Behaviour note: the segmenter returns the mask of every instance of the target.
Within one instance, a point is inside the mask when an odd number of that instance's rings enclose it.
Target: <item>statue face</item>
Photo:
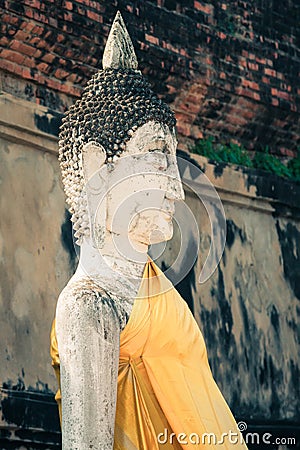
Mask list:
[[[173,232],[172,218],[175,211],[175,201],[185,199],[176,159],[176,151],[177,141],[175,136],[167,126],[154,122],[149,122],[137,129],[126,146],[124,153],[114,164],[112,169],[107,169],[108,181],[106,200],[106,226],[108,230],[118,235],[129,236],[131,241],[150,245],[171,239]]]

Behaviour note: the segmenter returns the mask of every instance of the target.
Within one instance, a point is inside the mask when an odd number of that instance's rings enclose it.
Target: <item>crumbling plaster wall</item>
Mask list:
[[[11,96],[1,98],[0,173],[1,187],[0,208],[1,212],[0,245],[1,268],[0,273],[1,294],[0,299],[0,326],[1,334],[0,357],[0,381],[8,388],[18,385],[43,391],[54,390],[56,384],[50,363],[49,352],[49,337],[51,321],[54,315],[57,296],[69,278],[72,266],[69,254],[62,236],[62,231],[65,218],[65,206],[56,151],[56,139],[40,131],[34,124],[35,117],[46,117],[46,111],[21,101],[15,102]]]

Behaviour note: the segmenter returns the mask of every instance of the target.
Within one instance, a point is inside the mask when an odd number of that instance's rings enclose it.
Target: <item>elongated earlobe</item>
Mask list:
[[[93,141],[83,145],[82,150],[82,164],[85,183],[89,182],[92,178],[101,168],[104,164],[107,156],[104,147],[97,143]]]
[[[90,230],[90,234],[94,247],[100,249],[104,244],[106,225],[106,200],[105,195],[101,195],[101,190],[105,194],[106,186],[105,180],[107,179],[106,173],[101,175],[101,171],[106,171],[107,166],[105,163],[107,155],[103,146],[93,141],[86,144],[82,147],[82,165],[85,184],[84,190],[86,196],[88,211],[88,217]],[[101,204],[99,206],[99,195]]]

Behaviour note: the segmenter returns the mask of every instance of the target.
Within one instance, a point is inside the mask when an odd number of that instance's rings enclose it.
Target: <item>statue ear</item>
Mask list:
[[[102,195],[102,206],[99,208],[99,196],[102,189],[106,189],[103,176],[100,170],[104,165],[107,157],[104,147],[93,141],[92,141],[82,146],[82,165],[85,184],[85,190],[87,197],[87,202],[91,235],[92,241],[95,248],[101,248],[104,242],[106,226],[106,197]],[[95,176],[98,172],[99,176]]]
[[[104,164],[107,156],[104,147],[100,144],[92,141],[83,145],[82,150],[82,162],[84,178],[86,183],[90,180],[93,176]]]

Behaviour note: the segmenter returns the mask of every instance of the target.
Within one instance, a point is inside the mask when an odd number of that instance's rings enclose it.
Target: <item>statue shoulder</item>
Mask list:
[[[97,322],[97,327],[104,327],[109,325],[111,327],[118,327],[121,331],[125,326],[128,321],[130,312],[126,306],[126,303],[121,299],[104,288],[92,279],[88,278],[82,278],[77,280],[71,280],[63,290],[59,297],[57,307],[57,314],[66,314],[70,317],[77,316],[83,316],[91,322]]]

